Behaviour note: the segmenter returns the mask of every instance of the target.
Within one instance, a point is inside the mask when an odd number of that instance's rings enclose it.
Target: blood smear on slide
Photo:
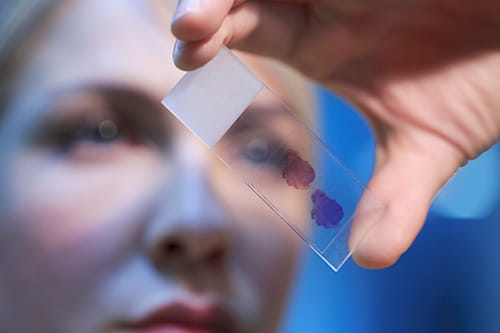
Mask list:
[[[297,189],[309,189],[311,184],[315,178],[315,172],[311,165],[307,161],[303,159],[299,156],[298,152],[292,149],[288,149],[286,152],[284,157],[285,161],[285,165],[282,171],[282,178],[286,180],[287,184]]]
[[[311,217],[315,220],[316,224],[322,226],[326,228],[331,228],[338,227],[342,218],[343,218],[344,214],[342,206],[335,200],[330,198],[322,191],[318,189],[311,196],[313,207],[311,211]]]

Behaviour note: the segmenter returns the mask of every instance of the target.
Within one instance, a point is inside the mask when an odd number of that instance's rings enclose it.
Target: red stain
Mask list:
[[[306,161],[300,157],[298,153],[295,150],[289,149],[286,152],[284,157],[285,161],[285,165],[282,171],[282,178],[286,180],[287,184],[297,189],[309,189],[311,184],[315,178],[315,172],[311,165]]]

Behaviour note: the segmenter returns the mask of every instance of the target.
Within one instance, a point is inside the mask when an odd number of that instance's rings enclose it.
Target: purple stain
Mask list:
[[[282,178],[286,180],[287,184],[297,189],[309,189],[311,184],[315,178],[315,172],[311,165],[306,161],[300,157],[298,153],[294,150],[288,149],[285,154],[284,158],[285,162],[285,166],[282,170]]]
[[[335,200],[330,198],[322,191],[318,189],[312,194],[311,198],[313,203],[313,207],[311,211],[311,216],[316,222],[316,224],[322,226],[326,228],[331,228],[338,227],[342,218],[343,218],[344,214],[342,206]]]

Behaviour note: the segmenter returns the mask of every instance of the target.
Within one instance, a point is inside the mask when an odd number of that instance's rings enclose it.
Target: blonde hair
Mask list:
[[[0,73],[1,77],[0,86],[0,117],[2,117],[12,90],[14,85],[15,75],[15,70],[24,59],[26,55],[23,51],[23,47],[31,37],[35,27],[45,20],[52,8],[57,2],[50,0],[3,0],[0,4]]]

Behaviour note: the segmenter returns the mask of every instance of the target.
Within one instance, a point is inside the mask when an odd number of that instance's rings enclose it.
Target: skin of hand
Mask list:
[[[368,186],[386,205],[383,216],[373,226],[356,220],[351,238],[358,243],[353,256],[357,263],[368,268],[382,268],[393,264],[409,247],[422,227],[433,197],[460,166],[475,158],[498,140],[500,135],[500,14],[500,0],[486,0],[474,2],[462,0],[378,0],[374,1],[298,0],[285,1],[273,0],[180,0],[171,30],[178,39],[174,52],[174,58],[178,67],[187,71],[201,66],[214,56],[221,45],[276,58],[290,65],[329,89],[345,97],[362,112],[373,128],[377,142],[375,172]]]

